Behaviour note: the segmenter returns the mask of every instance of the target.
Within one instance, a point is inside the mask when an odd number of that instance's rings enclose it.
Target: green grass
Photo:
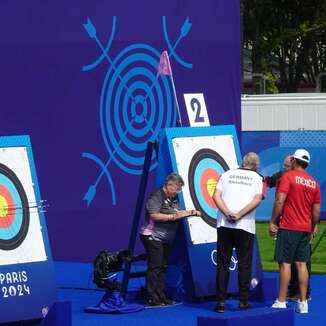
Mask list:
[[[268,223],[264,222],[256,222],[257,236],[263,268],[264,271],[278,271],[278,264],[273,260],[274,255],[274,251],[275,241],[269,236],[268,231]],[[322,239],[317,248],[314,252],[312,256],[312,272],[320,274],[326,274],[326,233]],[[313,249],[326,228],[326,222],[321,222],[318,226],[318,232],[317,236],[313,239],[312,246]]]

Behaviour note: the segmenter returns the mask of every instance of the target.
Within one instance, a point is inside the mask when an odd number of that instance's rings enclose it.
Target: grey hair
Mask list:
[[[259,157],[255,152],[248,152],[243,158],[242,166],[251,170],[256,171],[258,170],[260,162]]]
[[[184,186],[184,181],[183,179],[178,173],[174,172],[170,174],[166,177],[165,182],[164,184],[166,185],[171,182],[177,184]]]

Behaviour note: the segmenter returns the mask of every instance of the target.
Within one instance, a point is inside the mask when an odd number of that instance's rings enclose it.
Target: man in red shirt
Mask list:
[[[275,251],[275,260],[279,263],[280,269],[280,286],[278,298],[272,306],[274,308],[286,308],[286,294],[291,275],[291,263],[295,262],[298,271],[300,292],[300,299],[298,302],[297,312],[302,313],[308,313],[308,305],[306,296],[307,292],[308,278],[308,273],[306,263],[309,259],[310,253],[309,242],[319,220],[320,212],[320,188],[318,184],[305,170],[310,162],[310,155],[305,149],[297,149],[293,156],[293,170],[284,174],[280,180],[278,187],[269,228],[270,235],[273,237],[277,236]]]
[[[285,157],[283,164],[283,169],[275,173],[271,176],[264,177],[264,180],[269,188],[275,187],[275,195],[278,191],[279,182],[283,174],[287,172],[292,170],[293,160],[292,154]],[[288,288],[287,299],[293,301],[297,301],[300,296],[299,284],[297,268],[294,262],[291,265],[291,277]],[[309,278],[310,281],[311,267],[311,258],[307,263],[307,266]],[[308,281],[307,297],[310,298],[310,286]]]

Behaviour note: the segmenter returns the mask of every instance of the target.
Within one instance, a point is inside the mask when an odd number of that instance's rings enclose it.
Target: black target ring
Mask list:
[[[0,177],[2,181],[6,179],[5,183],[0,182],[0,186],[4,188],[7,187],[13,189],[15,193],[14,197],[18,198],[18,204],[15,199],[12,206],[8,208],[8,214],[16,215],[12,218],[20,217],[18,218],[22,221],[17,225],[15,220],[8,230],[12,234],[6,238],[0,236],[0,249],[9,251],[15,249],[20,246],[26,237],[29,228],[30,218],[30,214],[27,196],[23,186],[16,174],[4,164],[0,163]],[[1,232],[5,232],[5,228],[1,228]]]
[[[202,211],[202,219],[209,225],[216,228],[217,207],[213,208],[211,194],[212,188],[208,191],[209,186],[207,182],[215,178],[215,185],[220,175],[224,172],[230,169],[223,157],[215,151],[208,148],[204,148],[195,153],[189,165],[188,178],[190,195],[196,209]]]

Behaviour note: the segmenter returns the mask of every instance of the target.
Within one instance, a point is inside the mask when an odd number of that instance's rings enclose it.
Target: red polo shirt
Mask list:
[[[287,197],[283,209],[282,216],[280,222],[280,228],[283,229],[308,232],[312,232],[311,215],[311,209],[314,204],[320,204],[320,188],[318,184],[307,172],[300,170],[293,170],[286,173],[284,173],[280,180],[277,191],[287,194]]]

